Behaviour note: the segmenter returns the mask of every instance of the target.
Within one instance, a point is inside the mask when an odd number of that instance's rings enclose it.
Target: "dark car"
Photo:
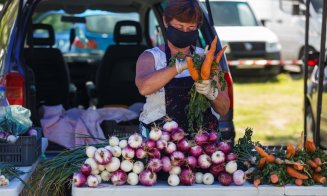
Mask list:
[[[96,0],[88,1],[76,0],[72,1],[52,0],[11,0],[6,2],[1,13],[0,38],[0,72],[1,82],[6,85],[8,101],[12,104],[19,104],[31,110],[34,124],[39,126],[41,118],[38,114],[38,109],[44,105],[56,105],[61,104],[67,109],[77,107],[89,107],[89,98],[91,94],[97,98],[97,107],[104,107],[110,105],[120,105],[129,106],[136,102],[144,102],[145,98],[140,95],[135,84],[135,68],[138,57],[145,49],[161,44],[165,41],[165,30],[162,19],[163,9],[167,1],[159,0],[128,0],[110,1]],[[114,21],[114,29],[109,36],[113,36],[114,43],[111,43],[109,38],[105,41],[109,44],[100,61],[78,61],[76,57],[69,60],[63,57],[66,51],[56,45],[56,36],[59,36],[54,30],[56,26],[64,26],[67,19],[46,22],[37,17],[57,10],[62,10],[62,14],[71,17],[69,21],[80,20],[79,15],[87,10],[113,12],[117,14],[136,14],[135,20],[128,20],[123,17]],[[225,72],[225,76],[229,89],[229,95],[231,106],[228,114],[220,119],[219,127],[222,132],[232,134],[226,137],[234,138],[233,109],[233,81],[225,57],[221,62],[221,67]],[[212,41],[217,32],[209,23],[208,15],[205,6],[201,5],[205,16],[204,23],[199,31],[200,38],[196,45],[203,48]],[[86,82],[93,82],[96,86],[95,94],[88,92],[85,86]],[[108,24],[104,22],[94,27],[93,31],[101,30]],[[61,31],[67,35],[60,36],[75,37],[70,35],[71,31]],[[46,36],[38,36],[39,31],[44,31]],[[218,47],[220,50],[222,44],[218,43]],[[83,53],[76,53],[77,57]],[[129,89],[128,93],[122,89]]]
[[[318,65],[319,53],[316,53],[309,56],[309,60],[308,64],[311,64],[316,63],[309,79],[307,94],[306,98],[307,102],[307,112],[306,116],[307,122],[307,137],[310,138],[316,138],[315,133],[315,129],[317,125],[317,111],[318,89],[318,84],[319,72]],[[326,64],[325,62],[324,68],[322,100],[321,111],[320,134],[318,138],[320,138],[320,146],[324,148],[325,149],[327,149],[327,65],[326,67],[327,63]],[[326,62],[327,62],[327,57],[325,61]]]

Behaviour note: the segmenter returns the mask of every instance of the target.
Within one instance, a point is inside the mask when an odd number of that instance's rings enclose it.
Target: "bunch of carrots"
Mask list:
[[[297,148],[290,144],[287,145],[286,152],[282,155],[279,156],[267,153],[263,148],[259,146],[255,146],[255,150],[258,152],[259,156],[256,166],[257,171],[253,182],[254,186],[258,187],[260,183],[261,184],[268,184],[270,183],[280,185],[291,184],[293,183],[299,186],[303,185],[307,185],[320,184],[326,185],[327,165],[327,155],[321,150],[317,148],[312,140],[308,139],[305,143],[305,149],[297,147]],[[267,175],[268,173],[268,177],[263,175]]]
[[[226,87],[226,83],[223,76],[225,74],[219,68],[219,63],[227,47],[227,46],[223,47],[218,53],[215,58],[215,54],[217,46],[217,42],[218,38],[217,39],[217,35],[212,42],[209,51],[202,56],[195,53],[191,56],[186,57],[186,60],[190,74],[193,80],[197,82],[201,82],[202,80],[206,80],[213,79],[216,74],[221,85],[221,91]],[[192,134],[194,130],[194,123],[196,124],[196,128],[201,129],[203,120],[203,113],[210,107],[208,100],[202,95],[197,93],[194,84],[189,93],[190,95],[190,102],[186,107],[186,111],[188,120],[189,130]],[[217,82],[214,80],[212,80],[212,87],[216,86]]]

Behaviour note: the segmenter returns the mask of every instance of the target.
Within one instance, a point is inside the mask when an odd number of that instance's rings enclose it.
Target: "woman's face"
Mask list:
[[[188,32],[193,31],[197,29],[197,24],[195,23],[189,23],[181,22],[173,18],[170,22],[170,25],[176,29],[177,29],[184,32]],[[165,25],[167,29],[168,25],[165,21]]]

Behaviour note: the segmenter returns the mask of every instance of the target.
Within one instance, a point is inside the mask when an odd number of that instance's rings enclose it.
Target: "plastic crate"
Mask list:
[[[138,132],[138,125],[133,122],[134,123],[125,123],[127,124],[121,123],[117,124],[115,121],[111,120],[104,120],[100,125],[103,131],[106,138],[107,138],[110,136],[116,136],[120,138],[126,138],[135,133]]]
[[[41,153],[41,142],[42,138],[40,129],[39,131],[38,129],[38,133],[37,137],[33,136],[19,136],[18,140],[13,144],[7,143],[0,143],[0,162],[4,162],[9,163],[15,166],[29,166],[33,164],[40,157]]]

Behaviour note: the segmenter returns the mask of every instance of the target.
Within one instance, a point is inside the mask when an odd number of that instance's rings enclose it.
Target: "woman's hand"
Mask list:
[[[205,96],[211,101],[215,100],[217,97],[219,92],[217,87],[213,87],[211,86],[212,80],[201,80],[203,81],[199,81],[195,82],[196,91],[199,93],[204,95]]]

